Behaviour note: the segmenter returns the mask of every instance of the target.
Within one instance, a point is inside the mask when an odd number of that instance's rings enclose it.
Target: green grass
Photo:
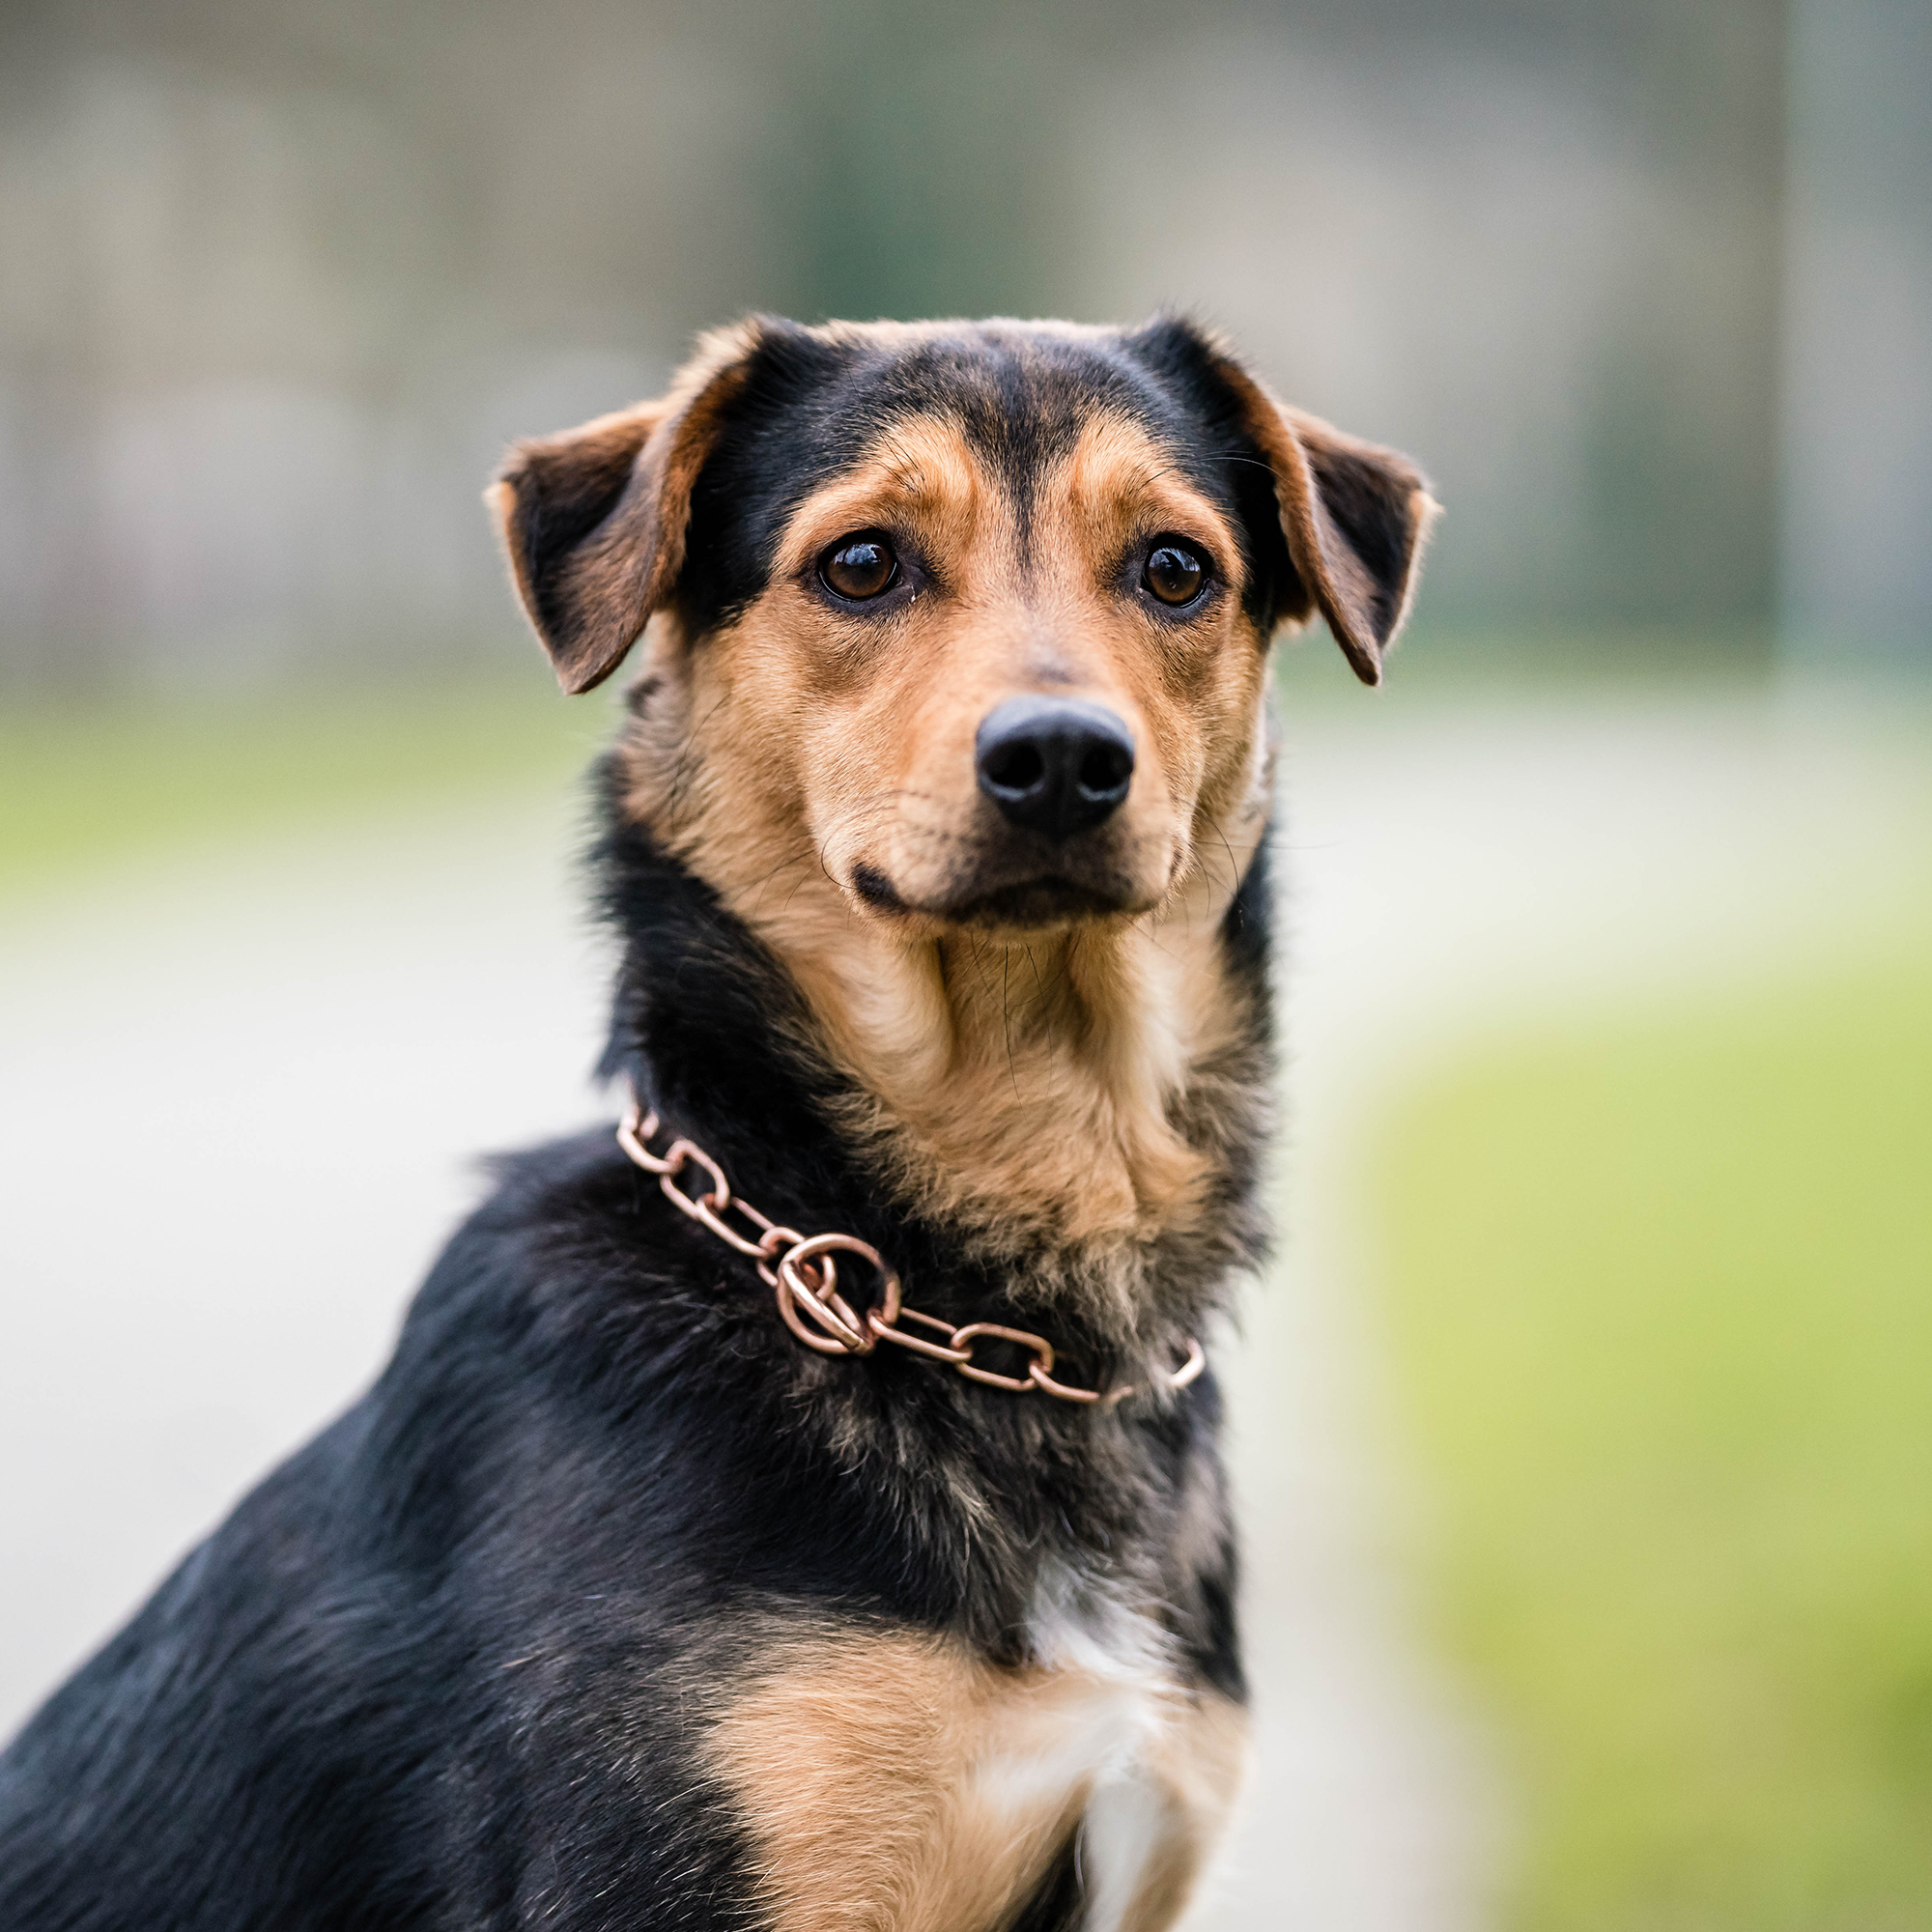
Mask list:
[[[455,688],[406,686],[363,693],[294,694],[252,707],[230,703],[100,710],[12,707],[0,713],[0,895],[8,896],[103,864],[327,816],[384,813],[399,804],[455,797],[520,784],[566,783],[610,731],[608,708],[594,699],[570,704],[535,670],[528,678]]]
[[[1428,1565],[1444,1639],[1498,1729],[1521,1834],[1506,1923],[1542,1932],[1812,1932],[1932,1926],[1932,936],[1888,967],[1489,1053],[1440,1079],[1393,1118],[1376,1151],[1397,1375],[1430,1500]]]

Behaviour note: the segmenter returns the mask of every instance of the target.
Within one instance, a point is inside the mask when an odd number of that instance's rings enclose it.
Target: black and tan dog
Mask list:
[[[1234,1797],[1244,1747],[1233,1546],[1216,1446],[1219,1400],[1195,1348],[1264,1240],[1256,1186],[1268,1108],[1266,696],[1271,634],[1319,611],[1370,683],[1402,619],[1431,502],[1409,464],[1279,406],[1216,343],[1178,321],[1125,332],[1030,323],[810,328],[759,320],[709,339],[667,397],[519,449],[495,493],[520,591],[568,690],[595,686],[643,639],[630,718],[602,770],[601,893],[625,947],[607,1065],[655,1116],[517,1158],[435,1267],[369,1396],[254,1492],[20,1735],[0,1766],[0,1920],[11,1932],[418,1927],[1157,1928],[1176,1918]]]

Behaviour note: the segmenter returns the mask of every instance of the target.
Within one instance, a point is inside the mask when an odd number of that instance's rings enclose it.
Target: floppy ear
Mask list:
[[[1401,453],[1344,435],[1320,418],[1287,408],[1225,351],[1213,349],[1215,368],[1239,404],[1243,425],[1271,467],[1284,538],[1301,584],[1289,587],[1281,615],[1305,619],[1318,605],[1357,676],[1371,686],[1380,683],[1383,662],[1408,612],[1429,530],[1439,511],[1421,471]]]
[[[707,336],[666,396],[593,420],[571,432],[519,441],[485,496],[496,514],[521,600],[566,693],[588,691],[616,669],[652,612],[669,598],[683,565],[692,491],[726,408],[744,383],[749,357],[758,339],[757,325],[750,323]]]

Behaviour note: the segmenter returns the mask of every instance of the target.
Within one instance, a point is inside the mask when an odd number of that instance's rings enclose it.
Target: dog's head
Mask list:
[[[654,618],[642,710],[660,707],[665,730],[634,742],[639,805],[674,846],[723,838],[770,866],[808,847],[858,914],[913,932],[961,926],[1019,930],[1151,911],[1170,896],[1251,774],[1269,634],[1321,609],[1360,677],[1373,684],[1403,617],[1431,502],[1406,461],[1280,407],[1222,348],[1186,324],[1163,321],[1132,332],[1017,323],[809,327],[758,319],[708,339],[667,397],[516,449],[495,494],[520,592],[566,689],[582,692],[610,675]]]
[[[666,397],[517,448],[494,494],[520,592],[567,691],[609,677],[642,635],[644,663],[617,754],[621,808],[781,960],[810,1018],[800,1045],[838,1069],[843,1120],[928,1207],[1006,1237],[1020,1228],[1099,1247],[1199,1222],[1216,1166],[1265,1105],[1264,996],[1252,954],[1221,938],[1269,815],[1264,697],[1271,633],[1321,611],[1358,674],[1373,684],[1403,618],[1432,502],[1409,463],[1281,407],[1216,342],[1178,321],[1127,331],[1013,323],[812,327],[758,319],[708,339]]]

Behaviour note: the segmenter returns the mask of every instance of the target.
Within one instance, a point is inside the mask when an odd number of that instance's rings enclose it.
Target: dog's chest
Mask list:
[[[1149,1619],[1103,1593],[1081,1593],[1070,1576],[1049,1569],[1037,1594],[1029,1621],[1030,1649],[1050,1674],[1038,1711],[1009,1734],[999,1721],[980,1772],[986,1803],[1017,1828],[1027,1818],[1080,1803],[1079,1850],[1088,1932],[1113,1932],[1132,1924],[1163,1922],[1143,1911],[1162,1867],[1185,1848],[1193,1863],[1196,1824],[1188,1799],[1201,1746],[1199,1710],[1178,1674],[1167,1636]]]
[[[993,1667],[950,1640],[914,1633],[789,1634],[770,1644],[771,1662],[735,1699],[713,1733],[711,1758],[732,1790],[755,1846],[775,1922],[787,1931],[860,1925],[899,1932],[959,1932],[1001,1924],[1032,1892],[1077,1831],[1086,1926],[1093,1932],[1140,1932],[1171,1922],[1235,1793],[1242,1752],[1241,1714],[1229,1700],[1180,1680],[1161,1633],[1146,1618],[1052,1577],[1036,1602],[1029,1628],[1037,1662],[1017,1671]]]

